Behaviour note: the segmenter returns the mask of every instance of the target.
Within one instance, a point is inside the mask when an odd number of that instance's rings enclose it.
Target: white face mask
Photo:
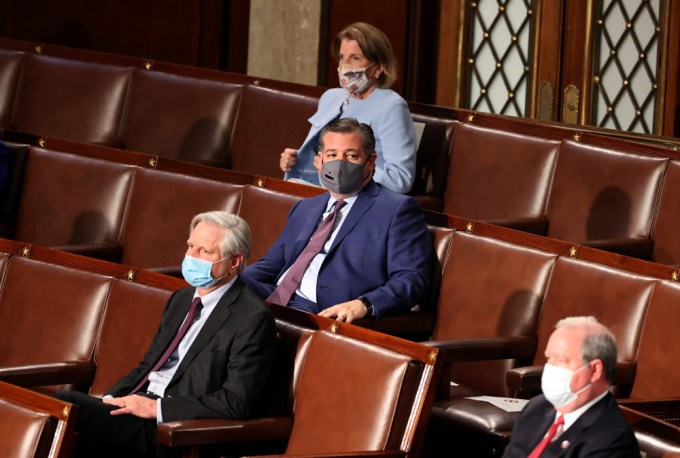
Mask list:
[[[575,400],[578,396],[590,386],[590,382],[585,386],[576,392],[571,391],[571,383],[573,375],[588,365],[586,364],[580,368],[574,371],[561,367],[549,364],[545,364],[542,375],[541,384],[542,390],[547,400],[557,408],[564,406]]]

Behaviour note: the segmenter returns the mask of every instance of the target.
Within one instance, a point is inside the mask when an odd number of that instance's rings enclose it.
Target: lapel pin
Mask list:
[[[561,449],[566,449],[570,446],[570,442],[567,440],[563,440],[560,445]]]

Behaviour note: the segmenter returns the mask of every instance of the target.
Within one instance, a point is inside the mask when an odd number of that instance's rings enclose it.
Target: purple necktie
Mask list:
[[[333,230],[338,213],[346,203],[344,200],[336,200],[333,212],[328,215],[320,224],[312,236],[309,242],[290,268],[287,274],[281,282],[267,299],[268,302],[280,305],[287,305],[295,291],[301,282],[304,274],[311,261],[322,249]]]
[[[150,373],[156,371],[163,366],[175,350],[186,333],[191,326],[198,312],[202,309],[202,305],[200,297],[196,297],[192,302],[187,316],[175,337],[158,361],[140,382],[129,394],[133,394],[140,390],[147,382]]]

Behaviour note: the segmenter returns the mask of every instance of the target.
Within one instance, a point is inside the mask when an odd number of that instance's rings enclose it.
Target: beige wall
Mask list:
[[[251,75],[313,85],[317,85],[319,33],[320,27],[321,0],[251,0],[248,58],[248,74]]]

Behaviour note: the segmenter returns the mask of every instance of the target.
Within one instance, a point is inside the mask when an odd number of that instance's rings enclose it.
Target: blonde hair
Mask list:
[[[382,31],[371,25],[363,22],[356,22],[347,26],[337,34],[334,40],[334,57],[339,60],[339,51],[341,43],[344,39],[356,41],[361,49],[365,57],[371,62],[382,66],[383,70],[377,80],[378,86],[382,88],[389,88],[396,81],[398,72],[398,64],[393,52],[391,44],[388,38]]]

